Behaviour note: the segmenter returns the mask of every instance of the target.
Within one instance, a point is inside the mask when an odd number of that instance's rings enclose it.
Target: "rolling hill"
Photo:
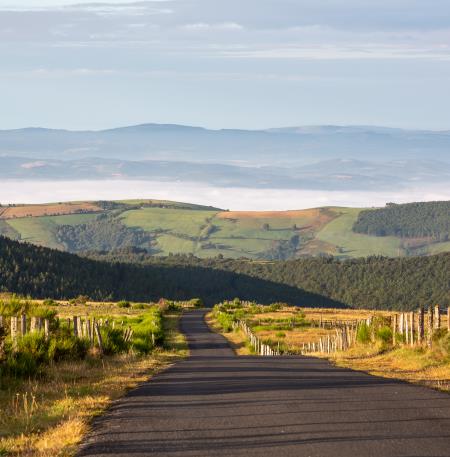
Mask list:
[[[391,257],[434,254],[450,251],[450,243],[446,238],[387,236],[364,233],[357,229],[360,215],[377,214],[379,210],[358,208],[328,207],[294,211],[227,211],[217,208],[184,203],[154,200],[135,200],[131,201],[50,203],[45,205],[21,205],[0,207],[0,234],[10,238],[70,252],[99,251],[113,251],[131,247],[141,248],[154,255],[165,256],[172,254],[191,254],[201,258],[222,257],[274,260],[311,256],[329,255],[340,258],[354,258],[378,255]],[[420,205],[430,206],[435,203],[431,202]]]
[[[87,258],[68,253],[18,242],[0,236],[0,292],[11,292],[30,295],[37,298],[53,297],[67,299],[83,294],[97,300],[118,300],[122,299],[143,301],[154,300],[164,297],[171,299],[188,299],[199,296],[209,305],[237,297],[262,303],[284,302],[295,305],[306,306],[348,307],[382,309],[415,309],[418,305],[427,306],[438,303],[443,307],[450,305],[450,253],[424,257],[399,258],[389,259],[384,257],[343,260],[327,258],[304,258],[284,261],[238,260],[216,258],[212,259],[200,259],[193,256],[171,256],[162,258],[135,251],[109,254],[97,254]]]

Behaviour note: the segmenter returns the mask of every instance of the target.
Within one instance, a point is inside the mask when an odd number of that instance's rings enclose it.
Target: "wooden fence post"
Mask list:
[[[11,319],[10,332],[11,330],[11,336],[13,343],[13,347],[15,350],[17,346],[18,326],[18,319],[16,316],[12,316]]]
[[[434,329],[440,329],[441,323],[440,314],[440,310],[439,305],[435,305],[434,310]]]
[[[450,305],[447,309],[447,328],[450,333]]]
[[[396,338],[397,330],[398,322],[397,324],[398,316],[397,314],[394,314],[393,318],[392,331],[392,340],[394,347],[396,344]]]
[[[410,312],[410,345],[413,346],[414,346],[414,312]]]
[[[420,307],[418,311],[418,342],[421,343],[422,343],[425,334],[424,319],[424,308],[422,307]]]
[[[30,333],[33,333],[37,331],[37,318],[35,317],[31,317],[30,320]]]
[[[78,323],[78,318],[77,316],[73,316],[73,333],[75,337],[78,337],[78,328],[79,330]]]
[[[27,317],[24,313],[23,315],[22,313],[20,322],[21,324],[21,335],[24,336],[26,335],[27,331]]]
[[[409,342],[409,318],[408,313],[406,313],[404,314],[405,328],[405,343],[408,344]]]
[[[49,319],[44,319],[44,331],[45,339],[49,339],[50,333],[50,323]]]
[[[427,318],[427,343],[430,348],[432,345],[433,325],[433,311],[431,305],[428,309]]]
[[[99,324],[97,323],[96,322],[94,328],[98,343],[100,352],[100,354],[103,354],[103,342],[100,330]]]

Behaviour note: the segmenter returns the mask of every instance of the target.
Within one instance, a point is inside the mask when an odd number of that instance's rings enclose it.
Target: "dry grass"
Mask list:
[[[359,346],[348,351],[335,354],[329,357],[337,365],[367,372],[373,375],[389,378],[400,379],[445,391],[450,392],[450,361],[444,359],[434,351],[424,348],[417,348],[401,347],[385,352],[381,351],[376,347],[366,348],[368,347]]]
[[[443,354],[438,347],[431,349],[420,347],[413,348],[402,346],[391,349],[383,348],[381,344],[358,345],[345,352],[339,352],[331,355],[318,353],[312,354],[318,357],[327,358],[337,365],[366,372],[382,377],[400,379],[445,391],[450,391],[450,362],[447,354]],[[318,342],[320,338],[334,332],[334,330],[306,326],[283,330],[264,329],[264,325],[269,325],[283,319],[295,318],[299,316],[298,308],[286,307],[277,312],[255,314],[249,318],[255,324],[262,324],[254,328],[255,334],[263,340],[271,340],[274,344],[278,342],[283,343],[291,350],[300,351],[303,343]],[[365,319],[371,316],[388,316],[394,313],[388,311],[327,309],[322,308],[302,308],[306,321],[332,320],[349,321]],[[230,342],[239,355],[248,355],[250,351],[244,352],[239,348],[246,348],[246,338],[243,332],[222,333]],[[442,327],[447,328],[447,316],[442,316]],[[220,331],[220,327],[215,325],[216,331]],[[210,325],[216,324],[210,318]]]
[[[73,214],[81,212],[99,212],[103,210],[100,207],[93,203],[89,202],[81,202],[79,203],[64,203],[46,204],[26,205],[22,205],[11,207],[2,208],[0,218],[5,219],[46,216],[57,215],[62,215]]]
[[[170,315],[165,317],[165,325],[167,334],[166,347],[149,356],[141,357],[130,354],[103,358],[105,359],[92,358],[79,362],[61,363],[47,369],[43,378],[21,382],[17,381],[6,390],[0,392],[0,455],[49,457],[54,456],[69,456],[74,454],[80,441],[89,428],[90,419],[103,411],[116,399],[124,395],[126,391],[145,381],[151,376],[187,354],[187,347],[183,336],[177,330],[178,315]]]

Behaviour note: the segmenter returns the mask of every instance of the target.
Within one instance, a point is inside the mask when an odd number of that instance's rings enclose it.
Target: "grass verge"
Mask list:
[[[137,385],[181,358],[188,354],[187,345],[182,334],[178,330],[179,314],[171,313],[164,316],[164,324],[166,335],[164,347],[147,356],[128,354],[100,358],[89,358],[81,361],[58,363],[46,369],[42,378],[15,382],[5,390],[0,391],[0,455],[49,457],[74,455],[78,445],[89,428],[89,423],[93,417],[100,414],[115,400]]]

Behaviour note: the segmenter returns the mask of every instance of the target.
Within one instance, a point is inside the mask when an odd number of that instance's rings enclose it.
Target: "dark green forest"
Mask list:
[[[353,231],[359,233],[378,236],[395,236],[405,238],[415,238],[430,237],[437,241],[448,241],[450,237],[450,201],[430,202],[402,204],[389,204],[384,208],[373,210],[367,210],[361,211],[353,227]]]
[[[200,296],[208,305],[236,297],[263,303],[282,302],[302,306],[319,306],[394,309],[414,309],[420,305],[440,304],[444,306],[450,305],[450,253],[427,257],[401,258],[389,258],[375,257],[363,259],[341,261],[331,258],[306,258],[284,261],[262,261],[222,259],[199,259],[193,256],[174,255],[165,258],[152,256],[140,249],[127,249],[111,254],[90,254],[89,258],[17,242],[0,236],[0,290],[30,295],[39,298],[72,298],[82,294],[97,300],[120,299],[144,301],[157,300],[162,297],[173,299],[187,299]]]
[[[450,305],[450,253],[424,257],[405,257],[397,258],[373,257],[345,260],[341,260],[331,257],[314,258],[310,257],[283,261],[260,261],[244,259],[237,260],[220,258],[200,259],[193,256],[175,255],[164,258],[156,257],[146,254],[144,250],[134,249],[127,249],[113,254],[108,253],[91,255],[96,258],[116,262],[127,262],[145,265],[189,266],[221,270],[264,280],[323,296],[350,307],[378,309],[415,309],[418,305],[427,306],[431,304]],[[277,301],[288,301],[279,297]]]

